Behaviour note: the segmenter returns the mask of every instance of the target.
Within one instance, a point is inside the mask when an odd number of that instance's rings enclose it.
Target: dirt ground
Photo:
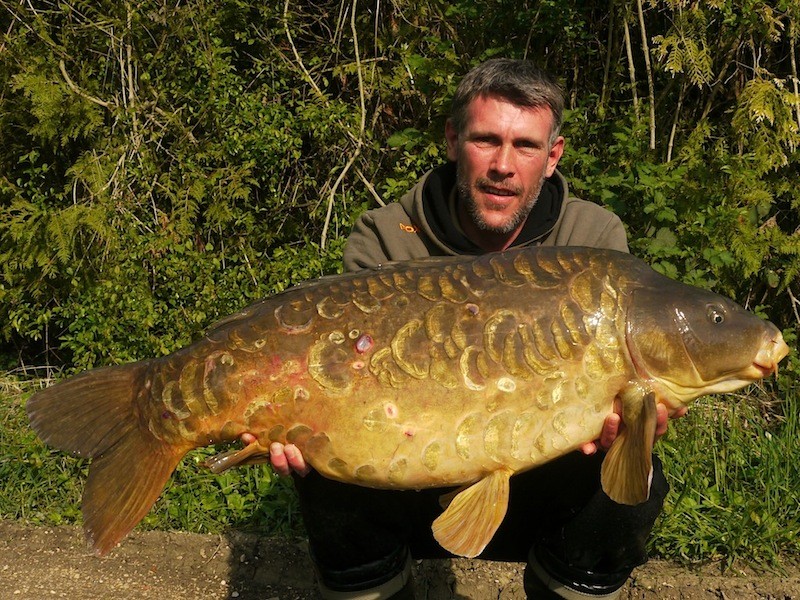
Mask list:
[[[302,543],[239,533],[217,536],[170,532],[135,532],[107,557],[100,559],[91,554],[84,544],[80,530],[75,527],[48,528],[27,526],[13,521],[0,521],[0,599],[19,600],[38,600],[54,598],[105,600],[309,600],[317,598],[311,567]],[[717,565],[689,568],[652,560],[637,571],[622,595],[625,600],[723,599],[727,600],[774,599],[800,599],[800,569],[790,568],[784,573],[728,572],[722,575]],[[523,598],[520,564],[461,559],[457,560],[421,561],[414,565],[418,599],[433,600],[458,599],[483,600],[511,600]]]

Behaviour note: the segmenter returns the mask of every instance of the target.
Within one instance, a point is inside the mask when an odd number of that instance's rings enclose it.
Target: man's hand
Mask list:
[[[306,463],[300,451],[295,445],[291,444],[284,445],[274,441],[270,446],[270,463],[275,471],[280,475],[287,476],[294,472],[301,476],[305,476],[311,469]],[[241,441],[245,444],[249,444],[256,441],[256,437],[249,433],[245,433],[240,436]]]
[[[599,450],[607,451],[611,446],[619,433],[622,418],[615,407],[615,412],[608,416],[606,419],[599,439],[582,445],[580,451],[586,455],[590,455],[594,454]],[[665,405],[658,403],[656,407],[657,409],[657,422],[655,434],[655,441],[665,434],[668,428],[668,423],[669,419],[679,418],[685,415],[688,411],[688,407],[682,407],[670,413]]]
[[[306,463],[299,449],[292,444],[282,444],[275,442],[270,445],[270,462],[273,468],[279,475],[287,476],[294,472],[301,476],[305,476],[312,469]],[[596,441],[584,443],[579,450],[586,455],[593,455],[599,450],[607,451],[618,435],[622,421],[618,412],[614,412],[606,418],[600,437]],[[670,414],[665,405],[658,403],[657,408],[657,422],[655,434],[655,442],[667,432],[669,419],[679,418],[687,414],[687,407],[682,407]],[[254,435],[245,432],[241,437],[243,443],[247,444],[257,441]]]

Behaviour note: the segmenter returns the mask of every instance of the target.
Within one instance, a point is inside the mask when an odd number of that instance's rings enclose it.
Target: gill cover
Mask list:
[[[765,346],[781,336],[775,326],[751,313],[725,297],[680,283],[654,273],[645,286],[634,290],[628,312],[627,333],[629,350],[641,377],[659,380],[680,403],[685,403],[703,394],[714,392],[725,392],[740,388],[748,382],[764,376],[764,368],[756,367],[757,358]]]

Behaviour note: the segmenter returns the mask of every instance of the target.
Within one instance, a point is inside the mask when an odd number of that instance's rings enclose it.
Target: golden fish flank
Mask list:
[[[725,298],[666,279],[632,256],[611,251],[574,248],[527,248],[473,258],[440,258],[391,264],[372,271],[322,278],[261,301],[220,322],[196,343],[168,357],[86,372],[33,395],[27,406],[32,426],[51,445],[93,459],[83,498],[85,532],[98,553],[106,553],[147,513],[182,456],[193,447],[234,440],[246,431],[255,434],[258,442],[208,461],[214,471],[265,460],[270,442],[297,443],[309,463],[323,475],[354,484],[389,488],[464,487],[432,526],[437,540],[450,551],[467,557],[479,554],[503,519],[510,476],[564,454],[595,438],[617,400],[626,426],[603,461],[602,486],[614,500],[632,505],[647,498],[656,402],[676,408],[703,394],[733,390],[773,372],[788,350],[778,330]]]

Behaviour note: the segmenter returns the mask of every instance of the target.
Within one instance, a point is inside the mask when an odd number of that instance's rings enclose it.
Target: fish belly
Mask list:
[[[502,467],[520,473],[578,448],[583,443],[597,438],[605,418],[612,410],[613,401],[587,402],[577,398],[549,411],[530,406],[524,410],[500,409],[490,412],[482,408],[452,416],[437,411],[413,413],[406,419],[393,402],[374,409],[348,429],[321,427],[316,433],[310,426],[306,431],[308,438],[299,442],[303,453],[316,470],[331,478],[370,487],[413,489],[466,484]]]
[[[250,432],[266,447],[273,441],[298,444],[307,460],[325,476],[375,487],[417,488],[466,483],[502,467],[518,472],[560,456],[597,437],[619,389],[633,375],[624,342],[624,310],[609,275],[609,264],[591,260],[592,253],[498,255],[476,260],[402,265],[364,275],[344,276],[301,287],[254,305],[209,332],[203,341],[166,359],[148,385],[154,399],[147,426],[157,435],[201,446]]]

